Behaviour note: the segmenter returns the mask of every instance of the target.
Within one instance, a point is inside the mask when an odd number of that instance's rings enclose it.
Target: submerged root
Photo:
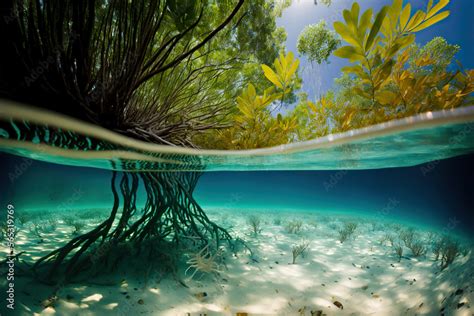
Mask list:
[[[217,250],[222,240],[230,241],[231,237],[228,232],[211,221],[193,198],[192,193],[199,177],[199,173],[123,173],[119,183],[120,194],[123,200],[120,204],[119,194],[117,188],[117,172],[113,172],[111,183],[114,200],[113,207],[109,217],[94,229],[69,241],[65,246],[55,250],[38,260],[33,267],[36,274],[40,279],[53,283],[59,280],[66,282],[72,279],[80,272],[98,264],[114,267],[118,263],[114,262],[122,258],[114,258],[111,254],[119,245],[132,244],[138,255],[144,249],[142,245],[148,240],[172,242],[176,245],[184,243],[194,247],[214,243]],[[136,200],[140,179],[146,192],[146,203],[142,210],[137,210]],[[97,260],[97,249],[101,250],[99,256],[103,260]],[[90,249],[96,249],[95,253],[91,253]],[[122,211],[118,211],[122,203]],[[132,221],[132,217],[137,219]]]

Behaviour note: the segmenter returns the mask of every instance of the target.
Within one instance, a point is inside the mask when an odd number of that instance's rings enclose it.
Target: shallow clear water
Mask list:
[[[300,170],[368,169],[410,166],[474,152],[474,106],[420,115],[348,132],[324,137],[309,141],[263,149],[236,151],[200,150],[147,144],[71,119],[43,111],[36,111],[16,105],[2,103],[0,109],[0,119],[7,123],[0,131],[0,151],[54,163],[129,171],[151,171],[155,170],[186,171]],[[80,148],[75,148],[74,144],[84,143]]]
[[[234,315],[239,311],[253,315],[309,315],[310,311],[354,315],[438,314],[442,308],[448,315],[469,315],[474,294],[474,260],[471,256],[474,236],[474,166],[474,107],[422,115],[343,134],[268,149],[234,152],[175,148],[145,144],[60,116],[2,103],[0,109],[0,159],[4,176],[1,182],[2,217],[7,218],[6,205],[14,206],[16,221],[15,254],[22,253],[16,269],[16,299],[18,315],[55,311],[59,315],[126,315],[133,313],[152,315],[199,315]],[[187,248],[177,248],[181,256],[170,270],[162,270],[174,249],[163,248],[167,256],[150,259],[142,253],[116,248],[101,260],[117,260],[115,270],[100,271],[95,277],[59,286],[42,285],[24,271],[23,263],[30,264],[78,236],[94,229],[110,215],[114,198],[110,184],[112,171],[150,171],[203,172],[192,195],[210,218],[248,246],[234,253],[223,248],[217,270],[210,273],[192,272],[188,259],[197,253]],[[448,268],[440,269],[441,261],[436,259],[433,249],[443,235],[459,242],[459,254]],[[425,252],[416,256],[412,248],[402,243],[403,233],[413,231]],[[139,215],[146,206],[146,188],[140,183],[137,193],[137,213],[130,220],[130,225],[139,219]],[[355,233],[344,241],[340,235],[348,223],[356,225]],[[308,249],[293,262],[293,248],[306,243]],[[399,258],[394,250],[400,242],[404,254]],[[254,231],[252,223],[256,218],[260,224]],[[7,254],[10,250],[2,244],[1,252]],[[45,302],[54,297],[54,306]],[[206,298],[197,296],[205,292]]]

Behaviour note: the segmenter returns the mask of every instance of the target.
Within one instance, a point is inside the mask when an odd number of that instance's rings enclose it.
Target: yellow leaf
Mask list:
[[[433,2],[433,0],[429,0],[427,7],[427,11],[428,11],[432,8]]]
[[[291,65],[289,69],[287,71],[285,75],[285,82],[288,83],[291,79],[292,77],[295,73],[299,65],[299,60],[295,60]]]
[[[283,89],[283,86],[279,79],[277,75],[270,67],[266,65],[262,65],[262,69],[264,72],[265,77],[275,85],[280,88]]]
[[[392,102],[396,100],[397,96],[394,92],[386,90],[385,90],[378,92],[376,95],[376,100],[382,104],[385,105],[391,104]]]
[[[249,84],[248,87],[248,94],[249,98],[255,98],[256,94],[256,91],[254,86],[252,85],[254,84]]]
[[[316,113],[318,112],[316,106],[313,102],[309,101],[307,103],[311,110]]]
[[[357,28],[358,24],[358,20],[360,8],[359,4],[356,2],[354,2],[351,9],[351,14],[352,20],[354,24],[355,28]]]
[[[249,108],[242,104],[239,104],[238,106],[238,110],[239,109],[241,113],[243,113],[245,117],[251,118],[253,117],[252,112]]]
[[[446,6],[449,2],[449,0],[441,0],[431,9],[432,10],[428,9],[429,11],[427,14],[426,19],[428,19],[433,16],[439,11]]]
[[[368,28],[370,25],[372,17],[373,12],[372,9],[368,9],[362,14],[359,25],[357,33],[358,38],[364,40],[365,34],[366,33]]]
[[[401,14],[400,19],[400,28],[402,31],[404,30],[406,26],[411,13],[411,5],[409,2],[404,8]]]
[[[413,16],[408,23],[407,27],[405,28],[409,31],[418,26],[424,19],[426,15],[423,11],[419,10]]]
[[[281,53],[280,52],[280,56],[279,61],[280,61],[282,70],[286,69],[287,67],[287,60],[285,56]]]
[[[413,32],[417,32],[422,30],[444,19],[449,16],[450,12],[451,11],[445,11],[441,13],[434,16],[428,20],[424,22],[417,27],[412,30]]]

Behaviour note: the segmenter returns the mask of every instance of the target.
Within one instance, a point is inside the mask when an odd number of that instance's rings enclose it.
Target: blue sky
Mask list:
[[[474,49],[472,45],[474,37],[474,29],[472,20],[474,16],[474,0],[452,0],[446,8],[452,12],[448,18],[429,28],[417,33],[416,42],[424,44],[436,36],[442,36],[451,44],[457,44],[461,46],[461,50],[456,57],[466,68],[474,68],[474,63],[471,57],[474,53]],[[317,23],[322,19],[326,20],[332,29],[333,22],[343,20],[342,15],[343,9],[350,8],[354,0],[333,0],[333,4],[328,8],[322,4],[314,5],[314,0],[293,0],[292,5],[284,11],[282,17],[277,20],[277,25],[285,28],[287,32],[286,46],[288,51],[292,51],[297,54],[296,46],[298,35],[306,25]],[[334,78],[340,77],[340,69],[348,64],[345,60],[335,57],[331,57],[328,65],[319,66],[320,94],[332,87]],[[303,71],[304,86],[303,90],[307,91],[314,100],[314,94],[310,86],[318,85],[318,76],[311,75],[304,75],[304,68],[310,65],[300,56],[301,62],[300,71]],[[391,4],[392,0],[360,0],[361,12],[371,7],[376,11],[384,5]],[[412,3],[412,13],[416,9],[425,9],[429,0],[405,0],[404,4],[408,2]]]

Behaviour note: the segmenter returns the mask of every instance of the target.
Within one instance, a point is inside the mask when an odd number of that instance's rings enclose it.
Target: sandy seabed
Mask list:
[[[17,275],[15,281],[15,311],[7,310],[6,315],[194,315],[467,315],[474,315],[474,263],[472,249],[466,248],[449,267],[442,271],[431,250],[431,242],[438,232],[415,229],[427,249],[426,254],[416,258],[405,246],[403,257],[399,260],[388,236],[397,237],[407,224],[382,222],[360,217],[305,212],[255,212],[213,208],[209,213],[210,218],[244,240],[252,252],[243,249],[235,254],[224,252],[222,262],[215,273],[196,273],[191,280],[192,268],[185,275],[186,261],[181,264],[173,275],[147,273],[145,278],[136,276],[147,268],[147,262],[131,265],[125,270],[108,274],[86,282],[53,287],[42,284],[29,277]],[[22,260],[35,260],[69,239],[73,230],[58,215],[55,229],[42,234],[42,242],[27,222],[20,227],[16,240],[16,253],[23,251]],[[354,234],[341,244],[338,233],[346,221],[358,224]],[[307,248],[293,265],[292,248],[307,242]],[[252,214],[260,220],[260,232],[255,235],[248,221]],[[301,227],[292,232],[288,225],[302,222]],[[92,221],[85,220],[85,231],[94,225]],[[45,303],[54,294],[54,304]],[[2,289],[7,280],[2,277]]]

